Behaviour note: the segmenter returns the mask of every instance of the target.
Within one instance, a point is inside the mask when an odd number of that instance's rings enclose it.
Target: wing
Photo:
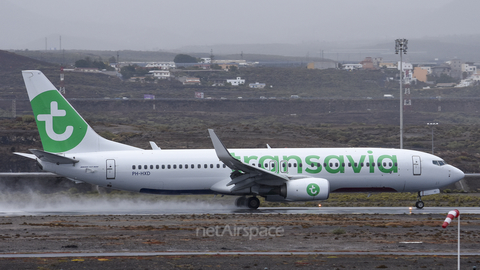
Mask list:
[[[212,129],[208,129],[209,133],[218,158],[221,161],[233,171],[230,176],[231,181],[226,184],[227,186],[236,185],[229,190],[232,192],[239,191],[243,189],[257,187],[260,185],[273,186],[280,186],[291,179],[288,176],[274,173],[270,171],[247,164],[235,158],[231,155]]]

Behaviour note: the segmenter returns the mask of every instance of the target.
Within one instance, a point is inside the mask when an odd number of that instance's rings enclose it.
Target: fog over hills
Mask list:
[[[162,1],[145,0],[130,2],[84,0],[80,2],[53,0],[36,1],[32,0],[15,1],[5,0],[0,2],[0,49],[21,49],[38,50],[60,48],[60,35],[62,39],[61,49],[106,50],[158,50],[178,52],[189,52],[223,54],[238,54],[242,53],[299,56],[307,58],[323,56],[334,60],[347,61],[356,61],[366,56],[383,56],[394,59],[393,44],[396,38],[409,38],[412,61],[427,61],[433,58],[447,58],[457,57],[474,61],[479,60],[473,45],[480,40],[480,28],[475,27],[474,19],[480,7],[480,0],[405,0],[401,2],[378,0],[350,1],[304,0],[294,2],[283,0],[239,1],[206,0]]]

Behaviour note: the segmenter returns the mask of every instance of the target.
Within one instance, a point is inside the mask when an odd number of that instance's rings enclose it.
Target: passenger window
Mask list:
[[[156,169],[159,169],[159,165],[156,165]]]
[[[153,165],[150,165],[150,169],[153,169]]]
[[[333,167],[333,163],[329,163],[329,166],[332,167]]]
[[[194,164],[191,164],[191,169],[194,169]]]
[[[363,167],[364,165],[364,163],[360,163],[360,166]]]
[[[214,167],[213,164],[210,164],[210,168],[213,168]]]
[[[342,163],[342,167],[345,167],[345,163]]]
[[[298,167],[297,166],[297,164],[295,163],[293,163],[294,168]]]
[[[188,169],[188,164],[185,164],[185,169]]]
[[[182,165],[180,163],[179,168],[180,169],[182,169]]]
[[[220,164],[217,164],[217,168],[220,168]]]
[[[327,164],[326,163],[322,164],[325,166],[323,167],[327,167]]]
[[[162,169],[165,169],[165,165],[162,165]]]
[[[288,167],[291,167],[291,163],[288,163]]]
[[[138,169],[142,169],[142,166],[140,165],[138,165]]]
[[[144,165],[144,169],[148,169],[147,165]]]
[[[173,166],[173,169],[177,169],[175,168],[177,167],[175,163]]]
[[[201,164],[198,164],[197,168],[198,167],[199,170],[201,168]]]
[[[226,168],[226,164],[223,164],[223,168]]]
[[[354,163],[354,167],[357,167],[358,164],[356,163]]]
[[[348,163],[348,167],[351,167],[351,163]]]
[[[171,169],[171,165],[167,165],[167,168],[170,169]]]
[[[132,165],[132,169],[136,169],[136,166],[134,165]]]
[[[389,167],[392,167],[393,163],[392,165],[392,162],[389,162]]]
[[[204,167],[205,169],[209,167],[208,166],[207,164],[204,164]]]
[[[302,163],[299,163],[299,167],[302,168]]]
[[[314,167],[315,165],[315,163],[311,163],[311,167]]]
[[[320,167],[321,166],[320,163],[317,163],[317,167]]]
[[[367,161],[366,166],[367,167],[371,166],[370,165]]]
[[[338,167],[340,165],[337,163],[335,163],[335,167]]]

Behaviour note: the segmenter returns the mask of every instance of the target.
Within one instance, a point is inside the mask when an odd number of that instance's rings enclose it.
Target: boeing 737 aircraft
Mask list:
[[[156,194],[218,194],[239,196],[235,205],[256,209],[260,206],[259,195],[269,201],[285,202],[326,200],[331,192],[418,192],[417,208],[423,208],[422,195],[438,193],[440,188],[456,182],[464,177],[464,172],[446,163],[439,157],[426,153],[410,150],[375,148],[319,148],[289,149],[285,148],[273,149],[269,147],[264,149],[227,149],[222,143],[212,129],[208,130],[214,149],[180,150],[162,150],[151,141],[152,150],[145,150],[104,139],[95,132],[40,71],[28,70],[22,72],[44,150],[30,150],[31,154],[27,153],[14,153],[36,160],[44,171],[60,175],[77,182],[83,182],[115,189]]]

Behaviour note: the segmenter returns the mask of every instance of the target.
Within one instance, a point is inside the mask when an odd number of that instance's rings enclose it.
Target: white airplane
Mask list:
[[[438,193],[440,188],[461,180],[465,176],[462,171],[446,163],[439,157],[418,151],[395,149],[373,148],[300,148],[226,149],[212,129],[208,131],[215,149],[179,150],[163,150],[151,141],[152,150],[145,150],[104,139],[95,132],[57,90],[41,71],[27,70],[22,72],[44,150],[30,150],[31,154],[25,153],[14,153],[36,160],[44,171],[63,176],[71,180],[115,189],[156,194],[216,194],[241,196],[236,200],[236,205],[256,209],[260,206],[259,195],[269,201],[288,202],[326,200],[331,192],[418,192],[417,208],[425,207],[420,196]]]

